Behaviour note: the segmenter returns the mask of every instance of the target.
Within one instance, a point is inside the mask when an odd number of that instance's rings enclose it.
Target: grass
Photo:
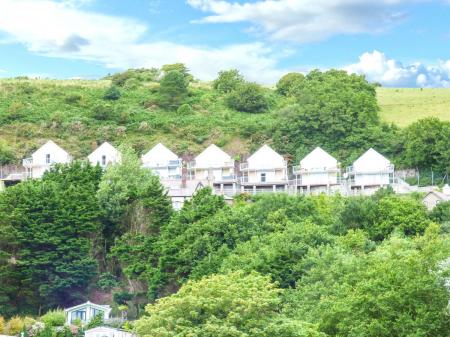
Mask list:
[[[379,88],[377,91],[379,104],[381,108],[381,117],[384,121],[398,125],[400,127],[405,127],[414,122],[422,118],[429,117],[436,117],[442,120],[450,121],[450,89],[446,89],[442,88],[438,89],[396,88]]]

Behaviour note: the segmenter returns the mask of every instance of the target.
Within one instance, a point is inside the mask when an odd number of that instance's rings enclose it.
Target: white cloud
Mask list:
[[[374,82],[378,82],[385,86],[398,87],[450,87],[450,60],[444,61],[440,61],[434,65],[428,65],[418,62],[407,65],[403,65],[402,63],[387,57],[384,53],[377,51],[367,52],[360,56],[358,63],[350,65],[345,68],[349,73],[365,74],[367,79]]]
[[[258,29],[267,34],[274,40],[284,40],[302,43],[322,40],[334,35],[345,34],[372,33],[380,32],[404,18],[405,14],[400,11],[399,5],[407,3],[416,2],[421,0],[295,0],[261,0],[254,2],[247,1],[242,3],[220,0],[186,0],[189,5],[204,12],[213,14],[195,22],[204,23],[221,23],[248,22],[254,25],[253,29]]]
[[[3,69],[0,68],[0,73],[6,73],[7,71]]]
[[[133,67],[158,67],[166,63],[184,62],[198,78],[208,80],[214,78],[218,71],[229,68],[238,68],[251,80],[266,83],[272,83],[285,72],[277,69],[277,60],[283,55],[279,51],[275,51],[261,43],[254,43],[231,45],[220,48],[212,48],[183,45],[165,41],[147,42],[142,40],[147,30],[147,26],[132,19],[110,16],[94,13],[69,5],[65,2],[59,2],[47,0],[0,0],[0,30],[8,35],[7,41],[24,44],[30,51],[47,56],[87,60],[101,63],[107,67],[123,69]]]

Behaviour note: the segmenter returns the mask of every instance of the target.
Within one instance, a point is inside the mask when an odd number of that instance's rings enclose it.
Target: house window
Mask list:
[[[72,322],[76,320],[86,321],[86,311],[84,310],[76,310],[78,311],[72,312],[72,318],[71,320]]]
[[[102,310],[94,309],[92,311],[92,316],[93,314],[92,318],[93,318],[100,314],[104,315],[104,312]]]
[[[46,160],[45,158],[46,164],[50,164],[50,154],[46,154],[46,158],[45,156]]]
[[[266,182],[266,173],[261,173],[261,177],[260,175],[261,179],[261,182]]]
[[[106,155],[102,155],[101,161],[102,165],[102,166],[106,166]]]

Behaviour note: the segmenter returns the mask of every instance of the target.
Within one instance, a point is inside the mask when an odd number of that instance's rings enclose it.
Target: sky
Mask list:
[[[274,84],[284,74],[294,71],[305,73],[313,69],[342,69],[351,73],[364,74],[369,80],[390,87],[450,87],[450,0],[41,0],[0,0],[0,77],[24,76],[48,78],[77,78],[94,79],[129,68],[149,68],[177,62],[185,63],[195,77],[201,80],[213,80],[220,70],[237,69],[249,80],[264,84]]]

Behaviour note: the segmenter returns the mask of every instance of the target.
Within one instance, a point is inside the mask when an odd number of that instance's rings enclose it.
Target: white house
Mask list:
[[[300,165],[293,167],[293,173],[295,176],[295,185],[302,189],[305,188],[308,192],[314,190],[328,192],[333,187],[337,186],[339,183],[340,170],[338,161],[328,153],[319,147],[317,147],[300,161]]]
[[[110,305],[101,305],[92,303],[88,301],[88,302],[72,307],[68,308],[64,310],[66,315],[66,323],[69,325],[76,321],[81,321],[82,325],[89,323],[91,319],[95,317],[100,314],[103,316],[104,321],[108,319],[111,311]]]
[[[422,203],[426,206],[428,210],[431,210],[439,204],[439,203],[444,202],[450,201],[450,188],[448,184],[446,184],[443,189],[443,192],[435,191],[431,191],[424,196]]]
[[[143,155],[141,159],[144,167],[150,169],[162,179],[181,179],[182,173],[182,160],[174,153],[162,144],[160,143],[153,147],[150,151]]]
[[[394,165],[386,158],[372,148],[370,148],[353,163],[353,165],[347,168],[348,179],[350,180],[351,188],[363,191],[367,190],[366,192],[376,191],[379,187],[388,186],[394,181]]]
[[[104,142],[88,156],[88,161],[93,165],[99,165],[103,168],[105,168],[109,165],[119,163],[121,162],[121,155],[119,151],[113,146],[109,142]]]
[[[52,165],[59,163],[60,164],[65,164],[70,163],[72,159],[68,152],[67,152],[55,143],[50,140],[42,146],[31,155],[31,157],[23,160],[23,166],[26,168],[28,177],[31,178],[41,178],[46,171],[50,169]]]
[[[89,329],[85,331],[85,337],[132,337],[136,336],[134,333],[121,329],[109,327],[101,326],[95,328]]]
[[[190,179],[204,182],[207,185],[211,186],[217,192],[227,195],[232,195],[236,193],[236,188],[237,180],[235,170],[235,161],[231,156],[215,145],[211,144],[192,161],[187,166]]]
[[[288,182],[287,163],[283,157],[267,145],[264,145],[252,155],[245,162],[240,164],[240,170],[242,175],[241,180],[241,192],[254,192],[285,191]]]

